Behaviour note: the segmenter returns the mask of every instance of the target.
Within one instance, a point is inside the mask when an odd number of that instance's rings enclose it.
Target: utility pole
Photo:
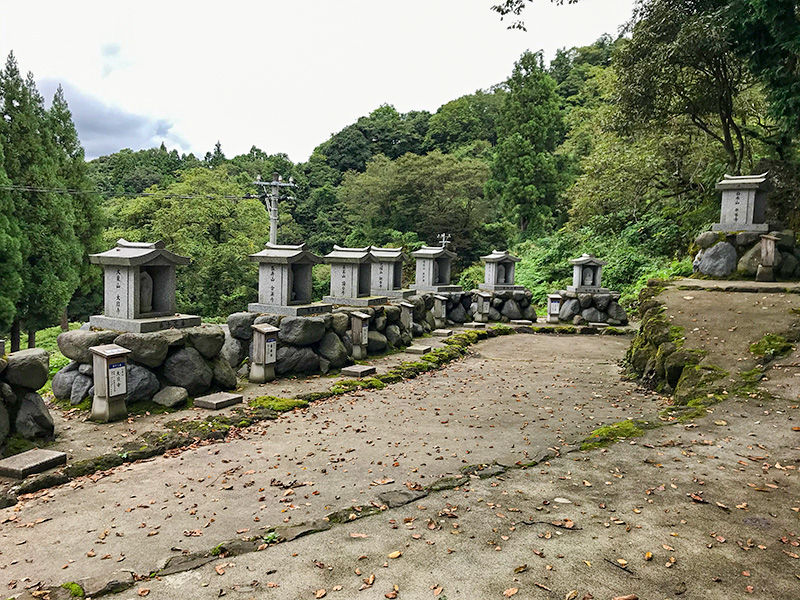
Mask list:
[[[282,188],[298,187],[294,182],[293,178],[289,177],[289,182],[283,182],[282,178],[277,172],[273,174],[273,180],[270,182],[261,181],[260,175],[253,184],[261,187],[259,198],[265,206],[268,212],[270,220],[270,244],[277,244],[277,240],[278,218],[279,214],[278,207],[279,200],[293,199],[288,195],[282,195]]]

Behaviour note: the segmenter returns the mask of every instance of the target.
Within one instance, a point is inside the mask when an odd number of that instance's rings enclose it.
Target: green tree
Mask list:
[[[564,129],[560,100],[555,91],[555,81],[545,72],[541,53],[526,52],[515,65],[507,84],[508,92],[503,105],[498,126],[498,141],[492,166],[492,178],[488,181],[486,189],[489,196],[498,200],[501,212],[523,233],[540,233],[558,225],[563,217],[558,200],[563,183],[559,173],[559,161],[555,154],[556,148],[563,139]]]
[[[425,140],[425,148],[429,150],[438,149],[445,153],[452,153],[458,148],[480,141],[486,141],[493,145],[497,142],[497,122],[505,94],[501,87],[487,92],[480,90],[470,95],[466,95],[442,105],[430,119]]]
[[[14,319],[16,312],[16,305],[22,286],[22,278],[20,272],[22,265],[22,256],[20,252],[20,232],[14,205],[12,193],[10,189],[11,182],[6,175],[4,167],[4,155],[2,143],[0,140],[0,331],[7,331]]]
[[[90,264],[88,255],[102,250],[102,235],[107,223],[101,205],[101,198],[88,174],[88,168],[68,104],[64,96],[63,89],[59,85],[48,113],[50,130],[53,136],[55,145],[58,177],[65,187],[72,191],[71,199],[75,221],[74,230],[81,248],[81,260],[79,264],[79,285],[70,303],[71,315],[85,318],[102,307],[102,283],[100,270]],[[68,313],[65,309],[62,326],[66,326]],[[166,152],[166,148],[162,146],[162,151]]]
[[[12,326],[11,337],[12,350],[19,348],[21,328],[27,330],[29,346],[35,345],[35,330],[56,324],[78,285],[81,248],[74,231],[75,217],[70,195],[51,191],[64,187],[58,177],[57,152],[43,100],[39,94],[31,73],[23,82],[12,52],[0,76],[0,96],[2,100],[2,119],[0,123],[0,136],[5,152],[5,171],[13,185],[28,186],[33,189],[12,192],[12,200],[20,225],[20,249],[23,257],[22,278],[22,290],[17,302],[16,318]]]

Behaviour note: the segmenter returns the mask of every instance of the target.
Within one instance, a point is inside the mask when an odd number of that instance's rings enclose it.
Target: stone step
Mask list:
[[[521,319],[519,320],[511,320],[510,324],[514,325],[523,326],[529,326],[533,325],[533,321],[529,320]]]
[[[375,374],[376,372],[376,367],[368,365],[353,365],[341,369],[341,373],[343,376],[359,378]]]
[[[22,479],[32,474],[40,473],[49,469],[66,464],[67,460],[67,454],[63,452],[41,449],[34,449],[0,460],[0,476]]]
[[[243,394],[234,394],[226,392],[218,392],[216,393],[200,397],[194,399],[194,406],[196,407],[217,410],[225,408],[243,402]]]
[[[464,324],[465,329],[466,328],[473,329],[483,329],[487,328],[485,323],[477,322],[468,322]]]
[[[449,337],[453,335],[453,331],[448,329],[437,329],[432,331],[432,335],[435,337]]]
[[[428,354],[431,350],[431,346],[413,345],[407,347],[404,351],[410,354],[421,355]]]

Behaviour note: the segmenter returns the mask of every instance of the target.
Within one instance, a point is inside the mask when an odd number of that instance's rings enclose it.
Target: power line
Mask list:
[[[212,199],[257,199],[257,197],[248,193],[243,196],[194,195],[170,194],[164,194],[160,192],[153,193],[141,192],[124,192],[120,193],[71,189],[67,188],[45,188],[34,186],[12,186],[0,186],[0,190],[17,191],[41,193],[55,193],[75,195],[94,194],[111,197],[130,196],[134,197],[143,196],[160,196],[171,199],[195,199],[199,198]]]

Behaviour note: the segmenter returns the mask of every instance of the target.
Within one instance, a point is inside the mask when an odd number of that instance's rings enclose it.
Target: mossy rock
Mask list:
[[[779,335],[768,333],[760,340],[750,345],[749,349],[752,354],[762,357],[767,360],[771,360],[779,357],[784,356],[793,350],[793,345],[785,338]]]
[[[682,374],[675,388],[674,399],[676,405],[687,406],[693,400],[706,398],[725,391],[719,382],[730,374],[726,371],[713,365],[688,365],[683,368]]]
[[[630,370],[638,376],[642,376],[645,372],[648,363],[655,357],[658,347],[648,342],[640,333],[636,337],[628,349],[625,360],[628,365]]]
[[[74,598],[81,598],[85,597],[85,593],[82,587],[78,584],[74,582],[68,582],[59,586],[69,591],[71,596]]]
[[[248,402],[248,406],[255,408],[264,408],[278,412],[284,412],[292,410],[296,408],[307,408],[309,404],[306,400],[283,398],[265,395],[254,398]]]
[[[707,353],[701,350],[682,349],[678,350],[674,350],[666,356],[663,362],[663,374],[668,384],[674,388],[678,385],[685,367],[698,365]],[[659,347],[660,352],[662,347],[670,345],[674,347],[674,343],[669,342]]]
[[[648,342],[656,347],[664,343],[672,340],[672,325],[666,317],[659,313],[650,317],[643,321],[639,335],[643,336]]]
[[[659,425],[645,421],[637,420],[626,420],[620,422],[600,427],[592,432],[588,437],[584,439],[581,445],[581,450],[589,450],[607,446],[619,440],[642,436],[647,429],[652,429]]]

